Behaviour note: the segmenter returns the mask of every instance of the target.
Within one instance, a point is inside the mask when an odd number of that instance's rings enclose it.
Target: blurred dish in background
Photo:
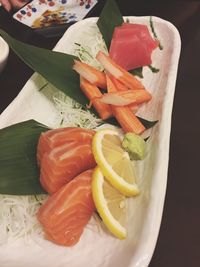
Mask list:
[[[34,29],[48,27],[75,22],[80,20],[84,18],[91,9],[97,4],[97,0],[34,0],[26,5],[13,15],[13,18],[22,23]]]

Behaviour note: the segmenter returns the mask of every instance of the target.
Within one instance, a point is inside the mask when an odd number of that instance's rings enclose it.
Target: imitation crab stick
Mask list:
[[[101,100],[103,103],[110,104],[118,106],[125,106],[131,104],[138,104],[136,105],[149,101],[151,98],[151,94],[146,90],[125,90],[127,91],[122,91],[106,93],[101,97]]]
[[[117,88],[118,91],[124,91],[128,90],[128,87],[126,86],[113,76],[111,74],[109,77],[114,84]]]
[[[122,68],[118,65],[107,55],[101,51],[99,51],[96,57],[96,59],[100,62],[107,72],[113,76],[130,89],[144,89],[144,87],[141,82],[137,79],[131,74],[129,72]]]
[[[128,89],[128,88],[114,77],[113,76],[106,73],[107,88],[107,92],[109,93],[116,92],[116,90],[119,91],[127,91]],[[138,110],[139,106],[139,105],[135,103],[133,104],[128,105],[131,110],[135,113]],[[141,91],[143,91],[142,89]]]
[[[101,91],[100,91],[96,85],[92,84],[88,81],[82,77],[80,79],[80,85],[81,89],[86,96],[92,103],[95,109],[99,115],[101,119],[105,120],[112,116],[112,112],[110,106],[100,101],[100,99],[99,99],[102,95]]]
[[[57,244],[67,246],[72,246],[76,244],[79,240],[83,232],[85,227],[89,221],[92,215],[95,210],[95,206],[93,201],[92,194],[91,184],[92,180],[92,174],[93,170],[87,170],[76,177],[69,183],[65,185],[59,190],[54,194],[48,198],[46,202],[41,206],[38,212],[37,217],[44,229],[47,238]]]
[[[125,106],[125,107],[110,105],[112,110],[112,112],[115,117],[125,132],[133,132],[137,134],[141,134],[145,129],[145,128],[138,118],[135,115],[132,111],[130,107]],[[112,92],[117,92],[117,89],[113,82],[108,77],[107,81],[109,82],[108,85],[108,86]]]
[[[102,72],[87,64],[76,60],[74,60],[74,62],[73,69],[78,73],[84,78],[92,84],[97,86],[98,87],[102,88],[106,88],[106,80],[105,73]]]
[[[113,82],[109,74],[106,73],[106,76],[107,90],[108,93],[116,92],[116,88],[113,86]]]
[[[145,128],[138,118],[135,115],[129,107],[118,107],[112,106],[112,110],[115,117],[125,132],[133,132],[137,134],[140,134],[145,131]]]

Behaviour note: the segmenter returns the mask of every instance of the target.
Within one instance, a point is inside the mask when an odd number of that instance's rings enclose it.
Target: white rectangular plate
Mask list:
[[[151,132],[151,137],[148,142],[148,149],[146,158],[138,164],[139,185],[142,193],[137,197],[129,200],[128,237],[125,241],[121,241],[113,237],[104,229],[97,226],[96,221],[92,219],[83,234],[79,243],[73,247],[69,248],[58,246],[41,238],[32,238],[27,242],[23,238],[9,241],[0,245],[0,266],[3,267],[47,267],[62,267],[66,266],[75,267],[85,266],[94,267],[146,267],[150,262],[155,246],[159,231],[162,216],[164,200],[166,191],[169,149],[171,122],[171,117],[180,49],[181,45],[178,31],[172,24],[157,17],[153,17],[155,29],[164,48],[162,51],[157,48],[153,53],[152,61],[154,66],[160,69],[159,73],[153,74],[148,68],[144,68],[144,77],[143,82],[147,89],[151,91],[153,95],[153,100],[146,105],[140,110],[139,115],[147,119],[160,120]],[[51,99],[50,91],[48,96],[37,91],[45,82],[38,74],[34,74],[24,87],[17,97],[0,116],[0,128],[25,120],[32,118],[50,126],[55,126],[55,122],[58,112]],[[89,42],[87,36],[88,32],[94,32],[93,39],[97,31],[96,24],[96,18],[91,18],[78,22],[69,28],[56,46],[55,50],[67,53],[73,53],[74,47],[74,42],[81,43],[93,46],[94,44]],[[149,17],[129,17],[130,22],[145,24],[149,26]]]

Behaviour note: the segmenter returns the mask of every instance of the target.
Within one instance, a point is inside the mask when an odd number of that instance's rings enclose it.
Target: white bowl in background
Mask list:
[[[9,47],[8,45],[2,37],[0,37],[0,72],[2,72],[7,62],[7,60],[9,53]]]

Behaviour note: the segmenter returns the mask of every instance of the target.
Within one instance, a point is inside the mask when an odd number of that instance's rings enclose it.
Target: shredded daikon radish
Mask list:
[[[96,56],[99,51],[102,51],[107,54],[108,52],[107,48],[102,36],[99,31],[96,25],[90,27],[90,31],[88,31],[81,34],[88,37],[84,39],[85,38],[82,39],[81,44],[79,43],[74,43],[74,55],[76,56],[82,61],[100,70],[104,69],[103,68],[101,64],[96,60]]]
[[[59,112],[59,115],[57,127],[71,127],[76,126],[91,129],[93,129],[102,124],[102,120],[96,117],[88,110],[84,110],[83,107],[72,99],[61,92],[54,94],[53,98],[55,105]]]
[[[39,236],[42,235],[42,229],[36,217],[37,210],[46,198],[46,195],[32,196],[20,196],[0,195],[0,244],[5,243],[10,239],[16,239],[21,237],[25,238],[26,236],[37,235]]]

